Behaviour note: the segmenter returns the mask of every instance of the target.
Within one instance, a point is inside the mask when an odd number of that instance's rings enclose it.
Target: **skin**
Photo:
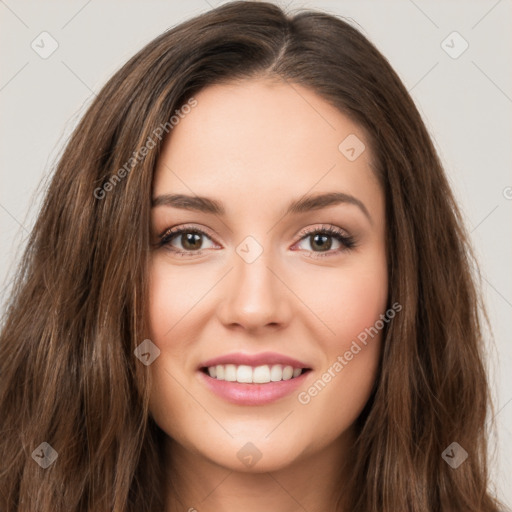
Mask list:
[[[153,207],[151,233],[153,244],[167,228],[192,225],[210,233],[190,248],[179,234],[169,244],[176,249],[188,250],[188,256],[177,255],[166,245],[152,251],[150,273],[150,313],[151,339],[161,354],[150,366],[153,382],[150,411],[160,428],[169,436],[167,446],[169,477],[174,467],[177,498],[169,484],[169,510],[232,512],[239,510],[277,512],[333,510],[335,491],[339,489],[354,440],[354,423],[369,397],[376,376],[382,340],[380,332],[306,404],[298,402],[298,393],[311,387],[346,352],[360,333],[375,323],[386,310],[388,288],[385,237],[385,202],[383,192],[370,166],[372,154],[361,128],[315,93],[299,85],[254,78],[246,81],[207,87],[195,96],[198,104],[175,126],[166,140],[155,171],[153,197],[171,193],[205,196],[221,201],[226,210],[225,216],[189,211],[164,205]],[[196,368],[206,359],[233,352],[257,353],[271,350],[307,362],[312,370],[299,390],[269,405],[245,406],[230,403],[212,393],[201,381]],[[287,205],[307,193],[343,192],[354,196],[366,206],[371,220],[355,204],[343,203],[303,213],[283,216]],[[324,251],[303,229],[336,226],[356,239],[356,246],[348,251],[333,237]],[[349,161],[337,147],[349,134],[355,134],[367,147],[355,161]],[[263,253],[249,264],[235,250],[249,234],[261,245]],[[236,453],[250,441],[263,455],[251,468],[242,463]],[[193,252],[198,245],[203,249],[199,256]]]

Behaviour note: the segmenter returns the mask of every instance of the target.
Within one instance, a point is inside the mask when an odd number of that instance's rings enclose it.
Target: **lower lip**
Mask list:
[[[210,390],[222,398],[238,405],[262,405],[271,403],[290,394],[300,386],[305,380],[311,371],[307,371],[299,376],[291,379],[261,384],[242,383],[220,380],[211,377],[202,371],[198,371],[200,377]]]

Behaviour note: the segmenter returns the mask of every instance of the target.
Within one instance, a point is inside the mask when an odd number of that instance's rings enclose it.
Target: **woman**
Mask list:
[[[471,251],[461,218],[434,147],[410,96],[384,57],[359,32],[342,20],[316,11],[287,16],[279,7],[262,2],[232,2],[188,21],[156,38],[124,65],[104,87],[75,130],[58,165],[30,239],[2,327],[0,342],[0,412],[3,422],[0,509],[9,511],[140,510],[399,511],[497,511],[499,504],[488,490],[485,422],[490,404],[482,354],[479,310],[483,310],[471,270]]]

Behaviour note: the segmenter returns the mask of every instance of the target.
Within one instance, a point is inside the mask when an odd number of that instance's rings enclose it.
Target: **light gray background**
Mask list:
[[[512,348],[510,340],[512,304],[512,237],[510,220],[512,211],[512,56],[512,1],[451,1],[404,0],[394,1],[283,1],[275,2],[290,8],[310,7],[352,18],[359,28],[387,57],[411,93],[432,135],[464,213],[484,276],[484,291],[495,339],[488,344],[491,382],[496,403],[498,438],[492,438],[491,450],[496,454],[492,465],[493,479],[500,495],[508,505],[512,505],[512,488],[508,485],[512,471],[512,382],[510,375]],[[15,266],[33,223],[42,198],[42,187],[75,124],[106,80],[141,47],[169,27],[224,2],[207,0],[173,2],[92,0],[80,2],[68,1],[41,2],[18,0],[0,0],[0,301],[6,300]],[[30,47],[42,31],[48,31],[60,46],[49,58],[43,59]],[[469,43],[468,49],[456,59],[447,54],[440,43],[455,30]],[[448,39],[448,44],[458,50],[462,41]]]

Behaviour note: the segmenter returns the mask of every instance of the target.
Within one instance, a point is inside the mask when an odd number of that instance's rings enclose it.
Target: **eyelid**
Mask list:
[[[204,227],[198,227],[193,224],[179,224],[179,225],[166,228],[165,230],[158,235],[158,239],[160,240],[167,236],[167,235],[174,234],[183,230],[187,230],[194,231],[204,234],[210,238],[214,239],[215,237],[209,229]]]
[[[345,230],[336,226],[328,224],[321,224],[321,226],[317,225],[307,227],[300,231],[299,236],[300,236],[300,240],[309,235],[315,233],[322,232],[326,232],[331,234],[335,234],[342,235],[348,238],[350,237],[350,234]]]

